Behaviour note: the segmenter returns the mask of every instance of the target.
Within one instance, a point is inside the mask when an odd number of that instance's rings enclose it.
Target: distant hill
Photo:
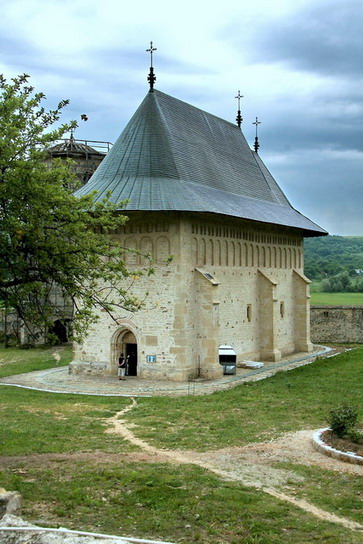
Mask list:
[[[354,275],[354,270],[363,270],[363,236],[351,237],[346,237],[331,235],[329,236],[305,239],[304,243],[305,251],[305,273],[308,278],[313,279],[321,279],[338,274],[341,272],[348,271],[350,275]]]

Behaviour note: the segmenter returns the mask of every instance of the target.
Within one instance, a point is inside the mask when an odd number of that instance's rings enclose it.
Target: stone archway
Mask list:
[[[130,328],[124,327],[119,329],[114,337],[113,355],[113,359],[112,363],[113,373],[117,372],[118,359],[121,353],[126,358],[127,364],[126,375],[133,376],[137,376],[138,348],[138,343],[134,332]]]

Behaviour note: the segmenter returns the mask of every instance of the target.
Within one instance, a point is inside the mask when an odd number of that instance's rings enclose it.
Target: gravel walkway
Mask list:
[[[236,375],[227,375],[217,380],[206,380],[198,379],[188,382],[175,382],[144,380],[129,376],[125,381],[119,381],[116,376],[94,377],[77,376],[68,374],[68,367],[62,367],[11,376],[0,379],[0,385],[10,385],[29,389],[40,390],[57,393],[79,394],[105,396],[147,397],[156,396],[171,396],[211,394],[215,391],[230,389],[246,381],[255,381],[269,377],[282,370],[288,370],[311,363],[319,356],[330,356],[334,354],[334,350],[321,346],[316,346],[311,354],[302,353],[287,357],[277,363],[266,362],[263,368],[255,370],[238,368]]]

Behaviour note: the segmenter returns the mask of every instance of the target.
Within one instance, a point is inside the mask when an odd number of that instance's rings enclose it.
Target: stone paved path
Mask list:
[[[319,356],[329,356],[335,351],[321,346],[317,346],[312,354],[301,353],[285,358],[280,363],[272,363],[266,362],[264,367],[258,370],[238,369],[236,375],[224,376],[217,380],[196,380],[184,383],[174,382],[164,382],[138,379],[137,377],[129,377],[124,381],[119,381],[116,376],[96,377],[89,377],[68,375],[68,367],[62,367],[11,376],[0,379],[0,385],[11,385],[31,389],[42,390],[57,393],[66,393],[109,396],[144,397],[157,396],[173,396],[210,394],[215,391],[230,389],[243,382],[250,381],[255,381],[269,377],[281,370],[287,370],[313,362]]]

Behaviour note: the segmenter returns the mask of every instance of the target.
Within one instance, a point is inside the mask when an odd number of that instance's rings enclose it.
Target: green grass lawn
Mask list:
[[[135,432],[155,445],[165,448],[179,448],[205,450],[230,446],[244,445],[251,442],[270,439],[284,432],[308,428],[326,427],[328,411],[338,403],[344,401],[356,404],[363,419],[363,406],[361,400],[363,377],[363,348],[358,348],[332,358],[318,360],[309,365],[286,372],[280,372],[268,379],[257,382],[246,383],[227,391],[215,393],[209,396],[174,398],[171,403],[169,398],[140,399],[136,410],[131,412],[128,419],[137,425]]]
[[[121,454],[118,465],[104,462],[93,464],[82,461],[46,461],[44,467],[30,468],[25,461],[15,469],[2,471],[2,482],[6,488],[18,490],[25,499],[24,517],[53,526],[61,525],[72,529],[184,543],[217,544],[294,544],[298,543],[351,544],[361,544],[361,535],[330,523],[319,520],[297,508],[253,488],[247,488],[238,483],[223,481],[207,471],[191,465],[174,466],[167,464],[136,463],[122,460]]]
[[[131,402],[124,398],[93,397],[81,395],[52,394],[7,386],[0,386],[0,413],[1,417],[0,436],[0,456],[56,453],[69,453],[83,451],[111,452],[125,450],[129,451],[135,448],[115,435],[105,434],[106,420]]]
[[[130,403],[128,398],[98,397],[57,394],[0,386],[0,487],[19,491],[23,497],[23,515],[27,520],[44,525],[175,542],[209,544],[306,544],[313,542],[328,544],[360,544],[363,534],[318,519],[300,509],[241,483],[224,481],[205,469],[187,464],[179,465],[161,463],[136,457],[138,449],[117,435],[106,433],[110,417]],[[271,378],[207,396],[139,399],[135,409],[123,416],[134,425],[133,432],[159,448],[203,450],[212,450],[270,439],[284,432],[325,426],[329,409],[344,400],[358,407],[362,421],[361,387],[363,375],[363,346],[350,352],[287,372],[281,372]],[[326,510],[362,523],[360,483],[356,477],[305,465],[277,463],[303,477],[299,482],[288,482],[282,491],[301,497]],[[48,350],[0,351],[0,358],[5,366],[22,364],[22,368],[46,364],[58,364]]]
[[[299,498],[308,500],[323,509],[346,517],[361,523],[362,521],[362,478],[357,477],[357,475],[344,472],[337,473],[312,466],[287,463],[283,461],[275,464],[276,468],[284,468],[302,477],[300,481],[288,482],[284,484],[284,488],[285,492],[291,491]]]
[[[17,374],[40,370],[67,365],[72,361],[72,351],[70,347],[58,346],[54,347],[42,347],[30,349],[22,349],[14,348],[0,349],[0,377],[4,377]]]
[[[363,306],[363,293],[333,293],[315,292],[311,291],[311,305],[317,305],[350,306]]]

